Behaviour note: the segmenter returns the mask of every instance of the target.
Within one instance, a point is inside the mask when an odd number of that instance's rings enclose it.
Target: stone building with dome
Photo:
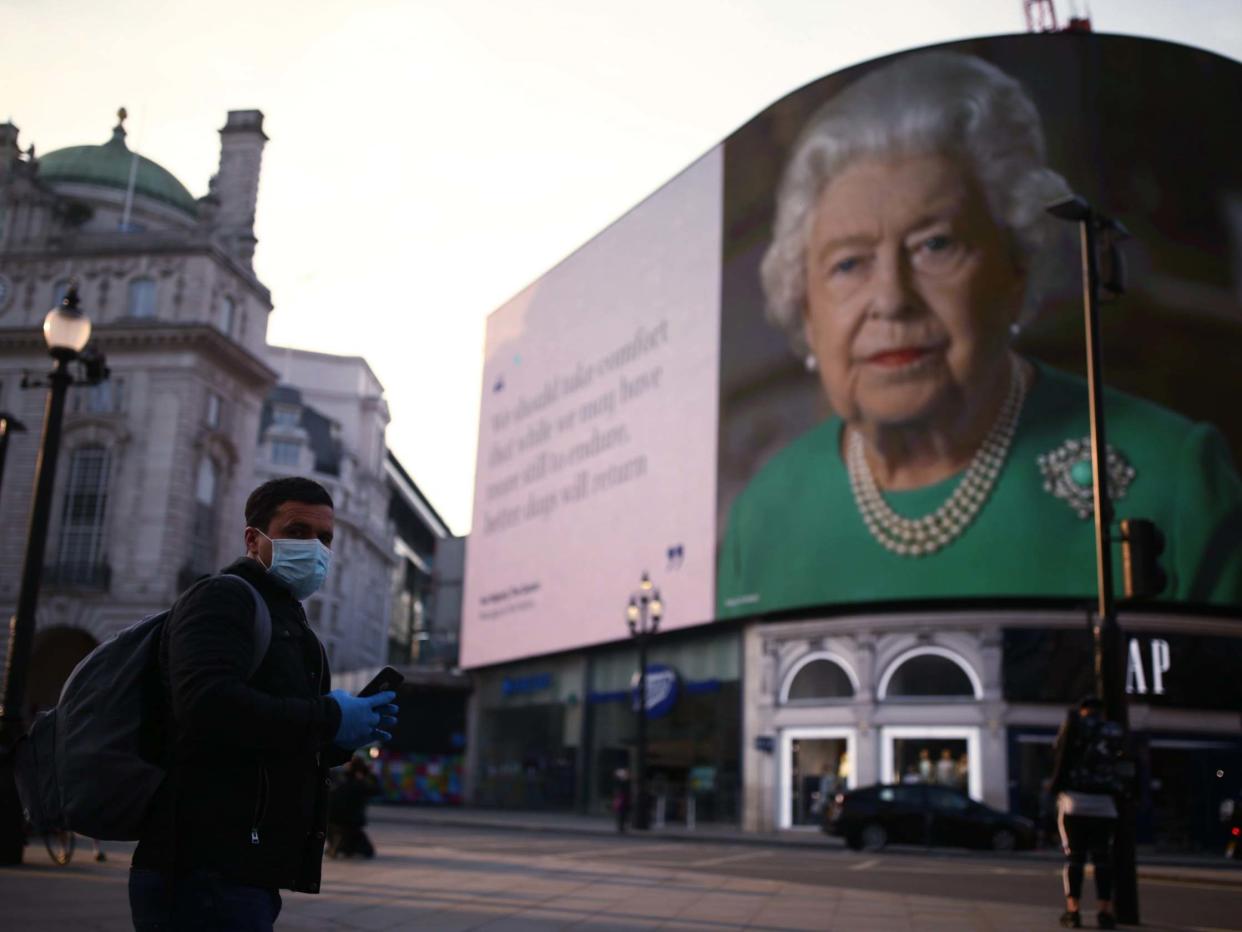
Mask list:
[[[187,582],[222,565],[237,553],[245,498],[255,483],[254,463],[262,406],[278,377],[265,358],[271,295],[253,269],[255,214],[264,144],[263,114],[256,110],[230,111],[220,134],[219,170],[198,199],[168,170],[128,148],[123,113],[107,142],[40,153],[19,147],[17,126],[0,123],[0,408],[21,418],[30,432],[12,436],[0,499],[0,611],[9,618],[16,600],[46,391],[21,389],[23,374],[40,375],[51,367],[39,325],[75,278],[83,308],[93,322],[93,341],[106,356],[112,378],[94,387],[70,387],[40,599],[29,698],[34,705],[52,705],[64,675],[90,647],[119,627],[167,606]]]
[[[82,656],[113,631],[168,606],[187,583],[228,563],[241,551],[244,502],[252,488],[273,476],[302,473],[323,482],[335,500],[338,530],[330,584],[306,604],[309,620],[324,640],[335,671],[370,671],[388,661],[411,663],[412,614],[426,601],[438,543],[449,530],[385,447],[389,412],[382,385],[363,359],[269,346],[266,337],[272,295],[253,270],[255,217],[264,144],[263,114],[256,110],[230,111],[220,134],[219,168],[197,199],[174,174],[128,147],[123,109],[108,141],[42,153],[18,146],[18,127],[0,123],[0,411],[16,415],[29,431],[11,436],[0,486],[0,616],[10,618],[17,598],[46,390],[22,390],[23,376],[40,376],[52,366],[39,325],[75,279],[95,344],[106,355],[111,377],[97,386],[69,388],[38,609],[28,700],[39,708],[55,704],[63,680]],[[393,652],[392,631],[404,632],[403,651]]]

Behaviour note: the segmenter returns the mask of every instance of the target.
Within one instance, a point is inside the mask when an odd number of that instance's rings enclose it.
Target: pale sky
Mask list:
[[[392,415],[388,443],[456,534],[469,532],[485,318],[490,312],[772,102],[817,76],[900,49],[971,36],[1022,32],[1022,0],[354,0],[217,0],[213,4],[159,0],[0,0],[0,109],[40,151],[108,140],[118,106],[128,107],[131,147],[168,168],[198,197],[218,165],[218,131],[229,109],[262,109],[268,134],[258,204],[256,270],[274,296],[268,338],[274,344],[365,356],[386,388]],[[1166,38],[1242,59],[1242,0],[1094,0],[1089,5],[1096,31]],[[1076,4],[1056,0],[1062,16]]]

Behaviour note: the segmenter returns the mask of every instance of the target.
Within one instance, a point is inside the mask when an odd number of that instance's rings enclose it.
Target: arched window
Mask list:
[[[195,483],[195,498],[191,534],[189,566],[193,576],[214,572],[216,518],[218,491],[218,470],[214,462],[207,456],[200,461]]]
[[[107,586],[107,571],[102,562],[110,459],[108,451],[103,446],[83,446],[73,451],[69,465],[58,548],[57,568],[53,578],[61,584],[83,586]]]
[[[802,702],[829,701],[852,698],[856,694],[857,684],[853,671],[836,655],[826,652],[822,652],[803,659],[787,677],[781,698],[781,702]]]
[[[906,698],[911,699],[936,699],[951,698],[982,699],[982,686],[975,671],[959,656],[943,648],[923,647],[913,649],[898,657],[890,666],[880,681],[878,693],[880,699]]]
[[[154,280],[149,278],[139,278],[131,281],[128,287],[128,312],[131,317],[150,318],[156,315],[156,284]]]

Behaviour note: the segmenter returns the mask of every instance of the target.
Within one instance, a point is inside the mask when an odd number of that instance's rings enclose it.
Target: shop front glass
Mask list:
[[[683,823],[703,821],[735,822],[739,815],[741,717],[736,635],[713,634],[709,637],[688,638],[652,649],[650,663],[676,673],[676,698],[665,708],[653,709],[647,723],[647,772],[653,819]],[[592,660],[592,687],[587,704],[590,777],[586,789],[586,809],[596,813],[606,811],[618,786],[619,770],[633,774],[637,748],[637,719],[630,687],[636,665],[633,649],[604,652]]]
[[[566,745],[563,730],[564,713],[559,705],[547,705],[520,708],[487,710],[484,714],[483,729],[492,738],[480,748],[481,777],[479,784],[483,805],[517,809],[573,809],[576,772],[575,749]]]
[[[579,697],[583,664],[579,661],[535,666],[516,666],[487,674],[479,678],[479,698],[480,704],[475,802],[482,806],[530,810],[573,810],[579,778],[578,758],[582,717]]]
[[[1141,849],[1170,854],[1223,851],[1228,839],[1228,827],[1220,816],[1222,802],[1242,795],[1242,738],[1196,734],[1137,734],[1132,735],[1136,770],[1136,839]],[[1042,845],[1055,848],[1059,843],[1055,800],[1048,788],[1053,767],[1055,733],[1046,729],[1012,729],[1009,741],[1011,785],[1010,809],[1035,820]]]
[[[913,737],[893,739],[893,770],[887,777],[888,782],[934,784],[967,791],[969,787],[969,759],[966,738],[924,738]]]
[[[1242,706],[1242,637],[1218,634],[1225,629],[1217,619],[1210,634],[1189,627],[1142,631],[1127,638],[1125,683],[1132,722],[1148,717],[1143,707],[1160,716],[1169,731],[1131,733],[1137,841],[1141,850],[1168,854],[1224,852],[1230,827],[1221,819],[1222,804],[1231,799],[1242,799],[1242,737],[1238,734],[1236,714]],[[1005,699],[1012,704],[1040,705],[1057,715],[1071,714],[1081,697],[1094,689],[1090,662],[1064,663],[1064,658],[1090,659],[1093,649],[1090,633],[1078,625],[1064,628],[1006,628],[1003,635],[1003,679]],[[1010,809],[1036,820],[1048,845],[1056,845],[1055,801],[1048,790],[1054,759],[1055,728],[1030,726],[1009,729]]]

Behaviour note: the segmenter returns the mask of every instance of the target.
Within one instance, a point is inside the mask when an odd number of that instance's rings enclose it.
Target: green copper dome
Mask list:
[[[135,155],[125,143],[125,130],[120,124],[114,129],[112,139],[102,145],[71,146],[38,157],[39,178],[48,182],[77,182],[117,188],[123,191],[128,188],[132,163]],[[136,192],[178,209],[193,217],[197,215],[196,199],[168,170],[138,154],[134,186]]]

